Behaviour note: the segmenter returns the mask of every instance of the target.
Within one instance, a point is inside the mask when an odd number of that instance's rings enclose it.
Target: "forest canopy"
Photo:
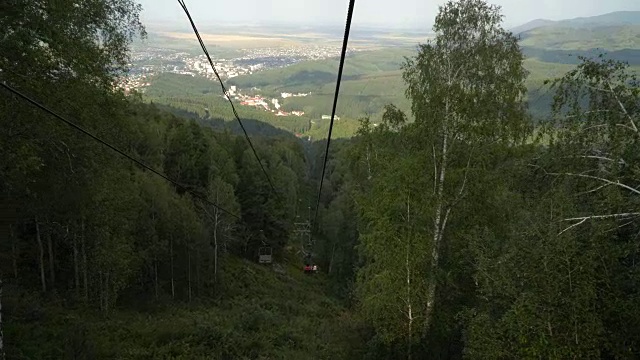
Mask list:
[[[3,88],[0,103],[0,277],[4,285],[1,329],[7,358],[283,358],[446,359],[632,358],[640,356],[640,278],[638,236],[640,83],[627,64],[600,57],[583,57],[570,72],[545,82],[554,95],[548,118],[537,123],[528,115],[525,58],[515,35],[504,29],[501,9],[482,0],[449,1],[440,8],[434,24],[435,40],[419,46],[416,55],[406,59],[402,71],[410,113],[397,104],[386,104],[381,124],[373,124],[363,113],[355,138],[332,140],[328,158],[324,159],[325,141],[306,142],[267,124],[251,120],[251,139],[265,172],[245,138],[222,123],[229,110],[203,115],[197,105],[214,95],[199,93],[192,107],[173,108],[160,88],[152,95],[166,104],[151,104],[115,89],[114,82],[128,70],[132,40],[147,34],[140,20],[141,7],[132,0],[18,1],[0,5],[0,82],[25,94],[172,180],[168,182]],[[320,270],[316,277],[301,273],[306,241],[314,245],[312,255]],[[323,162],[327,170],[319,198],[317,222],[311,224]],[[273,264],[256,264],[261,247],[273,250]],[[306,132],[309,125],[282,122],[277,126]],[[307,240],[301,235],[300,223],[314,230]]]

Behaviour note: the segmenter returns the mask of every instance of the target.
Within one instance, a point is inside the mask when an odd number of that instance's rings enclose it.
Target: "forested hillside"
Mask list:
[[[328,131],[328,122],[304,124],[304,118],[246,120],[254,153],[213,82],[165,73],[144,95],[126,96],[112,85],[128,68],[132,41],[146,35],[134,0],[46,1],[21,0],[0,9],[0,28],[7,30],[0,39],[0,156],[0,355],[10,359],[152,359],[630,359],[640,357],[640,273],[638,171],[640,167],[640,83],[630,66],[602,55],[557,67],[528,58],[516,37],[502,27],[501,9],[482,0],[448,1],[435,17],[435,39],[398,65],[382,56],[378,73],[393,71],[402,100],[381,103],[380,122],[359,113],[360,120],[336,121],[337,128],[356,136],[332,140],[327,160],[324,156],[326,141],[307,142],[288,133],[301,132],[319,138]],[[311,257],[320,270],[312,274],[303,273],[304,249],[296,225],[311,220]],[[532,117],[531,102],[544,94],[528,92],[532,80],[548,89],[546,117]],[[366,92],[366,74],[344,80],[347,91]],[[273,263],[258,263],[260,248],[273,250]],[[55,117],[16,94],[21,92],[60,115]],[[327,165],[322,191],[318,191],[324,161]],[[328,92],[328,75],[316,74]],[[364,97],[358,104],[371,106]]]
[[[145,36],[138,9],[130,0],[95,1],[78,10],[72,1],[58,3],[21,1],[0,16],[0,27],[11,30],[0,41],[0,81],[25,94],[174,181],[170,183],[3,88],[0,103],[0,147],[1,211],[0,272],[4,287],[2,295],[5,354],[10,359],[71,358],[188,358],[280,356],[295,358],[314,352],[324,357],[347,356],[352,333],[341,305],[323,295],[323,278],[310,279],[301,275],[302,258],[289,241],[300,198],[307,199],[309,191],[308,162],[302,142],[292,136],[275,133],[261,136],[252,131],[252,142],[274,187],[269,184],[245,138],[215,127],[215,121],[199,123],[114,92],[111,85],[127,64],[127,47],[134,36]],[[270,246],[276,262],[273,268],[256,265],[259,247]],[[97,32],[110,41],[94,43]],[[53,52],[41,51],[45,45]]]
[[[640,83],[626,65],[604,58],[582,59],[580,64],[548,85],[555,96],[549,120],[536,126],[526,112],[524,60],[515,38],[501,28],[497,9],[478,0],[448,2],[436,18],[437,37],[433,44],[421,46],[418,56],[407,62],[404,73],[415,122],[393,105],[386,108],[383,122],[376,127],[365,117],[355,139],[334,149],[327,177],[331,193],[323,196],[322,248],[325,261],[334,267],[333,285],[355,295],[354,308],[376,331],[368,346],[377,348],[379,358],[470,359],[624,359],[640,357],[638,284],[640,280],[638,264],[637,160]]]

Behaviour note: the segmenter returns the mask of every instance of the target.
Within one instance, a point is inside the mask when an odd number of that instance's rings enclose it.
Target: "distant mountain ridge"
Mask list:
[[[517,35],[537,28],[550,26],[563,27],[573,27],[575,28],[582,27],[605,26],[640,25],[640,11],[620,11],[601,15],[589,17],[581,17],[556,21],[544,19],[537,19],[516,27],[510,29],[513,34]]]

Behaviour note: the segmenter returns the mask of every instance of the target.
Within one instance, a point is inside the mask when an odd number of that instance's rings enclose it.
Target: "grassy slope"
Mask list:
[[[212,117],[219,118],[229,121],[236,121],[230,105],[226,99],[222,97],[222,92],[218,82],[201,77],[194,77],[169,73],[164,73],[151,80],[152,85],[146,89],[145,100],[173,106],[197,113],[201,116],[205,116],[205,108],[209,109]],[[296,117],[278,117],[271,113],[245,106],[241,106],[237,100],[232,100],[241,119],[254,119],[264,121],[278,128],[293,132],[300,132],[307,128],[309,119]]]
[[[187,39],[179,39],[166,36],[159,32],[152,31],[147,34],[147,38],[143,40],[135,37],[132,47],[135,50],[141,50],[148,47],[155,48],[160,48],[171,49],[188,53],[192,55],[202,55],[202,51],[195,35]],[[207,42],[206,46],[211,55],[216,58],[231,58],[240,56],[244,53],[237,49],[222,47]]]
[[[549,50],[587,50],[596,48],[600,48],[610,50],[635,49],[640,49],[640,25],[624,25],[620,26],[608,26],[585,28],[550,26],[534,29],[522,34],[523,39],[521,45],[527,47],[543,48]]]
[[[313,91],[327,83],[335,82],[339,63],[337,58],[323,60],[307,61],[283,68],[269,70],[250,75],[240,76],[229,80],[230,84],[244,88],[257,87],[264,87],[263,91],[293,91],[292,86],[304,85],[308,91]],[[346,58],[343,73],[343,80],[352,79],[359,76],[398,70],[403,62],[403,57],[413,55],[415,51],[409,48],[396,48],[379,51],[373,51],[359,52]]]
[[[223,300],[211,305],[173,306],[152,311],[126,312],[116,311],[106,318],[95,312],[65,309],[47,304],[47,317],[34,318],[35,300],[13,299],[10,292],[4,303],[12,310],[4,319],[8,358],[22,359],[33,358],[67,358],[71,352],[88,354],[88,358],[133,359],[171,358],[176,359],[216,359],[220,358],[247,359],[340,359],[358,358],[362,343],[357,322],[334,300],[324,295],[325,281],[322,275],[309,276],[302,273],[300,260],[290,260],[290,264],[278,265],[281,273],[273,268],[230,257],[224,264],[223,282],[233,285],[224,290]],[[12,347],[13,343],[20,344],[19,348]]]

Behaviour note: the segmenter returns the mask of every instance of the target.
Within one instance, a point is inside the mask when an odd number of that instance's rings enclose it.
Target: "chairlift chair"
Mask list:
[[[267,246],[263,247],[259,247],[259,263],[264,264],[268,264],[272,263],[272,248]]]

